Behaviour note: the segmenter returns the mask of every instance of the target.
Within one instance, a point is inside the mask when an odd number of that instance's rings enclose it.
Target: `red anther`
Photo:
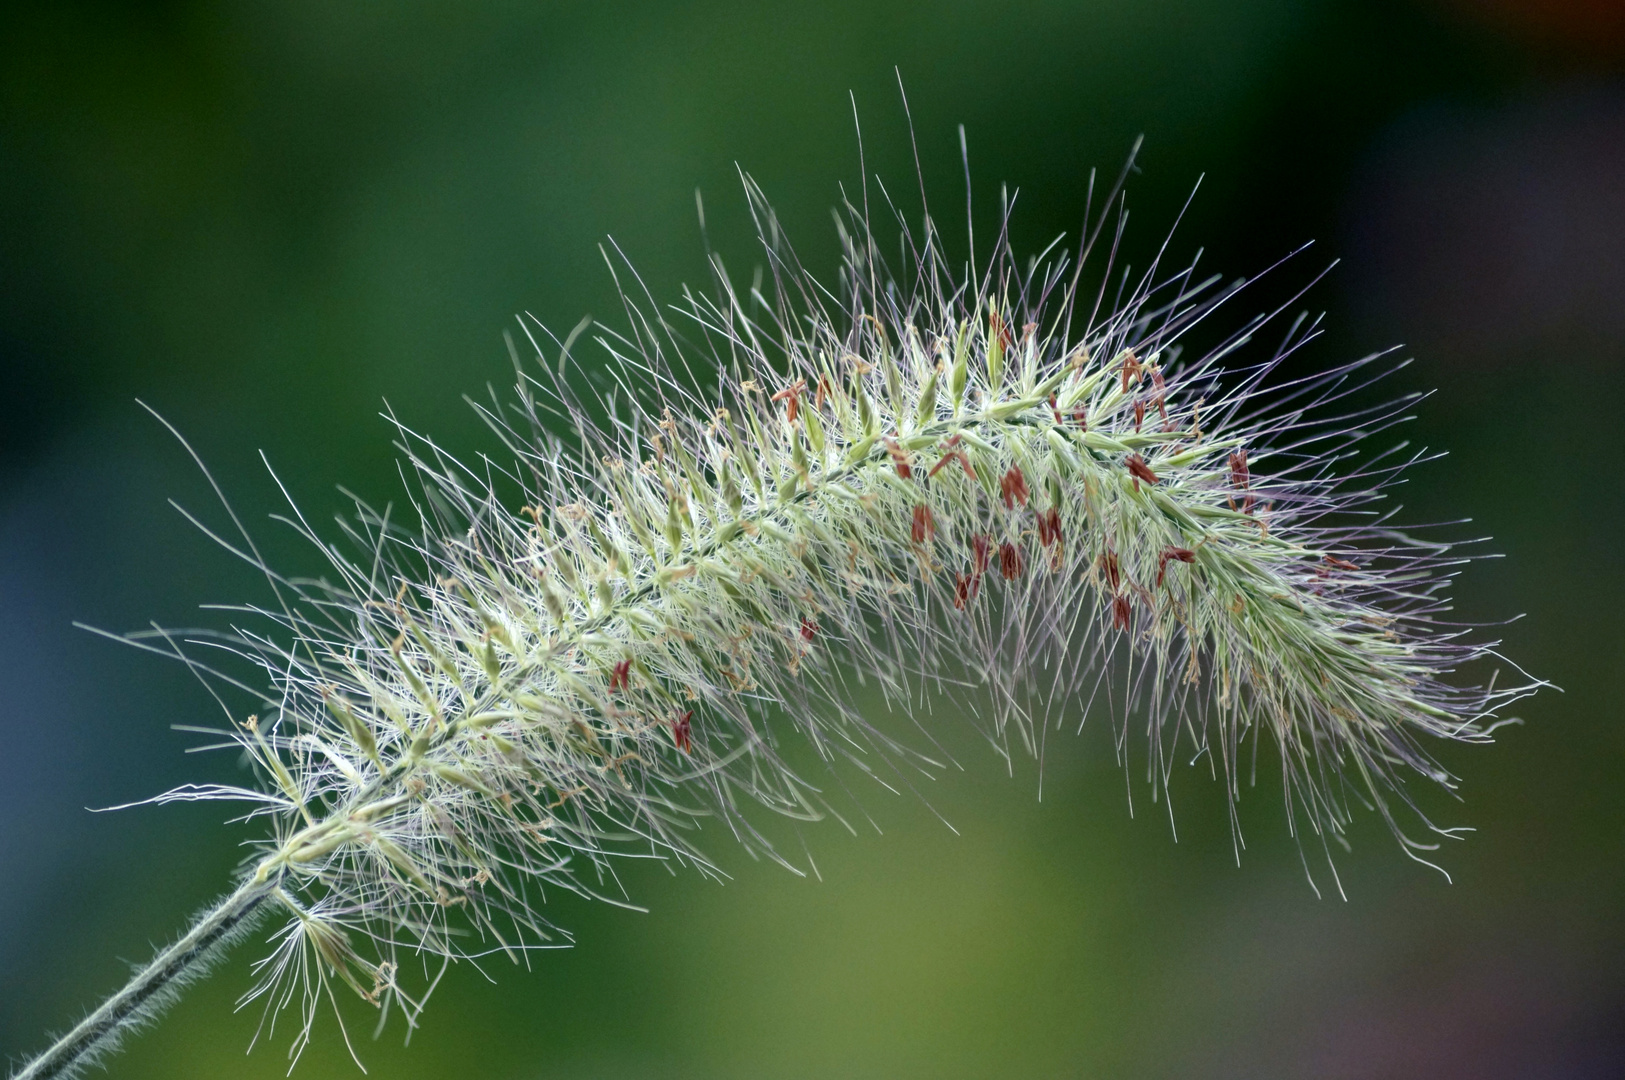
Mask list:
[[[619,661],[613,665],[609,690],[613,693],[619,691],[624,692],[629,688],[629,677],[631,661],[629,659]]]
[[[1115,593],[1120,589],[1121,581],[1120,565],[1115,552],[1107,550],[1099,557],[1098,562],[1109,588]]]
[[[1330,555],[1326,555],[1323,560],[1327,566],[1348,571],[1356,571],[1360,569],[1358,565],[1350,561],[1336,558]]]
[[[1040,542],[1043,546],[1048,547],[1062,541],[1062,530],[1059,509],[1053,507],[1047,511],[1039,512],[1037,519],[1037,531]]]
[[[1178,561],[1186,563],[1195,563],[1195,551],[1183,548],[1169,547],[1163,550],[1159,557],[1159,567],[1156,585],[1160,588],[1163,582],[1167,565],[1171,561]]]
[[[1013,509],[1017,503],[1026,506],[1030,493],[1023,474],[1018,467],[1012,466],[1000,481],[1000,492],[1007,509]]]
[[[1246,450],[1243,448],[1231,453],[1228,460],[1231,482],[1234,487],[1240,490],[1247,490],[1250,485],[1250,476]]]
[[[800,618],[799,634],[805,642],[811,643],[814,639],[819,629],[817,624],[804,615]]]
[[[927,506],[923,504],[917,504],[913,511],[911,531],[911,538],[915,544],[923,544],[933,536],[936,528],[933,515]]]
[[[1087,419],[1088,415],[1086,405],[1080,404],[1074,408],[1073,419],[1080,429],[1086,432],[1088,429],[1088,424]]]
[[[961,440],[960,435],[954,435],[944,442],[942,446],[945,452],[937,464],[930,469],[927,475],[928,479],[932,478],[952,461],[957,460],[964,470],[968,478],[972,480],[976,479],[974,469],[964,451],[955,448]]]
[[[1006,323],[996,310],[990,312],[990,321],[989,328],[990,338],[996,338],[1004,349],[1008,350],[1013,343],[1013,338]]]
[[[1133,404],[1133,411],[1135,419],[1135,431],[1139,432],[1143,425],[1146,409],[1145,404],[1141,399],[1136,399]]]
[[[1058,402],[1057,395],[1053,393],[1049,396],[1048,402],[1052,410],[1055,422],[1058,426],[1063,424],[1063,418],[1058,406]]]
[[[670,721],[675,745],[686,754],[691,753],[692,743],[692,736],[691,721],[693,714],[692,710],[687,710]]]
[[[1122,363],[1122,392],[1127,393],[1131,380],[1138,381],[1142,366],[1134,352],[1130,349],[1124,352]]]
[[[899,477],[905,480],[911,479],[912,471],[908,453],[901,448],[894,437],[887,436],[885,440],[886,448],[892,459]]]
[[[987,571],[990,561],[990,538],[984,534],[977,534],[972,539],[973,563],[973,571],[978,577]]]
[[[1127,596],[1119,595],[1113,598],[1113,607],[1114,627],[1125,632],[1130,631],[1132,627],[1132,608]]]
[[[956,610],[964,610],[975,597],[979,588],[980,575],[974,575],[963,573],[958,573],[956,581],[956,589],[954,603]]]
[[[784,389],[773,395],[771,401],[785,401],[787,422],[794,423],[798,415],[801,395],[805,390],[806,384],[804,379],[798,379]]]
[[[1000,570],[1002,577],[1006,580],[1013,580],[1021,576],[1025,569],[1023,556],[1019,548],[1008,541],[1001,543],[999,554],[1000,558]]]
[[[1143,458],[1137,454],[1130,454],[1124,463],[1128,470],[1137,481],[1142,480],[1149,484],[1154,484],[1158,483],[1158,478]]]

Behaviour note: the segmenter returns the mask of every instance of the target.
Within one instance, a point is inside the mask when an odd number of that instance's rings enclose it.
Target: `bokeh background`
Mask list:
[[[409,1049],[396,1026],[373,1044],[365,1008],[348,1010],[375,1077],[1609,1077],[1625,1075],[1625,744],[1618,678],[1625,655],[1625,16],[1612,0],[1082,0],[1071,2],[576,3],[63,2],[7,9],[0,61],[0,1056],[32,1049],[225,886],[244,834],[207,806],[87,813],[189,780],[236,778],[230,755],[189,756],[174,723],[213,723],[212,703],[184,671],[71,628],[73,619],[116,630],[217,621],[199,604],[257,599],[263,586],[168,507],[167,498],[221,520],[183,449],[133,402],[140,396],[185,431],[280,565],[309,568],[311,557],[265,518],[280,505],[259,450],[315,520],[344,509],[339,483],[382,503],[399,490],[383,402],[410,424],[466,451],[487,443],[460,397],[511,377],[501,334],[523,310],[564,331],[588,312],[614,323],[619,307],[596,245],[613,235],[663,298],[706,276],[692,192],[704,190],[713,244],[744,274],[754,261],[735,164],[761,180],[810,266],[832,273],[837,251],[828,209],[860,179],[848,91],[857,97],[870,169],[910,192],[912,164],[892,66],[906,79],[928,191],[945,207],[963,197],[955,125],[966,124],[981,213],[991,214],[1001,182],[1018,189],[1017,248],[1076,231],[1090,167],[1112,174],[1143,131],[1128,254],[1141,263],[1205,173],[1174,247],[1232,275],[1251,274],[1308,239],[1297,284],[1338,256],[1344,261],[1304,300],[1330,327],[1304,361],[1322,367],[1401,342],[1416,359],[1392,389],[1437,389],[1408,434],[1451,455],[1416,472],[1403,493],[1411,521],[1466,518],[1508,558],[1467,567],[1458,590],[1464,618],[1506,619],[1507,653],[1564,688],[1528,702],[1494,747],[1444,755],[1465,779],[1461,801],[1427,805],[1477,833],[1440,854],[1455,883],[1405,859],[1369,814],[1339,864],[1348,899],[1311,892],[1267,778],[1243,800],[1248,850],[1236,867],[1217,789],[1198,768],[1175,784],[1179,832],[1114,761],[1106,723],[1051,743],[1041,799],[1030,762],[1010,776],[963,722],[938,714],[968,768],[942,777],[931,797],[957,835],[914,800],[874,791],[865,804],[884,831],[851,836],[832,823],[804,832],[822,880],[802,880],[712,841],[728,883],[632,865],[625,880],[647,915],[560,899],[551,914],[578,937],[574,949],[448,975]],[[244,1058],[256,1019],[231,1007],[248,982],[246,950],[111,1064],[113,1077],[281,1077],[288,1030]],[[325,1019],[298,1076],[357,1076]]]

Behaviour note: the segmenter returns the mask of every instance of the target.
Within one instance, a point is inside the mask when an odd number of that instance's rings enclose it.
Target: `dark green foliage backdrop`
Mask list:
[[[834,271],[829,207],[860,180],[848,92],[856,94],[869,164],[910,212],[918,203],[893,64],[906,79],[932,208],[947,223],[963,195],[955,125],[966,124],[983,226],[1005,182],[1018,191],[1017,248],[1076,231],[1090,166],[1114,173],[1137,132],[1147,134],[1128,254],[1139,264],[1207,174],[1173,248],[1227,274],[1252,274],[1308,239],[1319,240],[1288,286],[1340,255],[1348,260],[1305,300],[1331,327],[1303,362],[1324,366],[1402,341],[1417,358],[1393,390],[1440,387],[1408,434],[1453,454],[1418,472],[1404,494],[1411,521],[1471,517],[1509,559],[1469,567],[1459,589],[1465,618],[1529,617],[1505,629],[1509,654],[1566,689],[1532,701],[1496,747],[1446,755],[1465,779],[1462,802],[1427,805],[1479,833],[1441,853],[1455,884],[1406,860],[1373,820],[1340,864],[1348,902],[1310,892],[1266,774],[1243,802],[1249,850],[1236,868],[1217,788],[1196,768],[1176,784],[1178,842],[1133,767],[1126,790],[1105,723],[1052,743],[1040,803],[1030,762],[1014,776],[950,713],[936,717],[968,768],[937,783],[932,801],[957,834],[915,801],[874,791],[864,801],[883,832],[805,831],[823,880],[801,880],[712,842],[728,884],[629,866],[624,881],[646,916],[560,898],[553,914],[579,938],[574,950],[449,975],[411,1048],[346,1003],[373,1075],[581,1076],[1605,1076],[1625,1069],[1620,770],[1621,555],[1625,333],[1625,34],[1607,5],[1345,0],[1151,0],[1145,3],[457,4],[61,4],[8,10],[0,40],[0,1032],[0,1054],[27,1051],[226,884],[242,834],[199,807],[86,814],[187,780],[235,778],[228,756],[188,757],[172,723],[213,723],[208,697],[184,673],[69,628],[72,618],[115,629],[219,621],[196,605],[259,598],[255,580],[165,506],[168,496],[220,518],[184,453],[131,400],[147,399],[191,438],[281,565],[309,570],[310,558],[264,517],[278,506],[259,449],[316,520],[343,509],[338,483],[382,503],[399,491],[381,406],[465,452],[486,444],[461,396],[510,377],[500,334],[524,310],[564,332],[588,311],[615,323],[618,304],[596,245],[612,234],[662,298],[706,277],[692,194],[704,190],[713,244],[742,276],[756,263],[734,163],[762,181],[809,266]],[[114,1077],[281,1076],[287,1029],[243,1059],[256,1017],[230,1010],[249,977],[240,956],[112,1065]],[[355,1075],[328,1020],[298,1075]]]

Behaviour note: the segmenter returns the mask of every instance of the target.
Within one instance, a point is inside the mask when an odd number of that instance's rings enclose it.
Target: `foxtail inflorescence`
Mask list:
[[[271,577],[278,600],[219,643],[256,663],[272,686],[256,713],[230,730],[265,782],[261,790],[193,785],[162,799],[249,799],[270,827],[237,892],[217,910],[282,918],[247,1000],[263,1000],[269,1017],[298,1002],[301,1048],[318,1005],[337,983],[413,1022],[447,960],[534,947],[554,934],[537,908],[548,886],[594,893],[617,852],[709,865],[694,843],[696,820],[715,816],[752,849],[774,855],[748,808],[812,819],[831,811],[817,783],[786,764],[778,748],[797,735],[825,759],[898,780],[933,762],[858,711],[852,684],[874,686],[905,716],[944,684],[976,687],[996,745],[1033,747],[1044,725],[1082,714],[1103,687],[1147,733],[1152,788],[1164,788],[1176,753],[1207,755],[1234,796],[1248,739],[1277,747],[1289,822],[1318,846],[1343,833],[1353,801],[1373,806],[1400,835],[1409,774],[1451,783],[1423,743],[1486,740],[1493,712],[1532,688],[1463,686],[1443,676],[1493,652],[1439,619],[1442,587],[1461,555],[1395,530],[1377,506],[1382,481],[1415,458],[1379,457],[1352,476],[1333,472],[1350,447],[1400,416],[1407,402],[1339,412],[1372,361],[1289,382],[1271,376],[1315,328],[1299,319],[1262,358],[1246,359],[1268,318],[1253,319],[1198,359],[1182,355],[1182,339],[1240,288],[1151,269],[1110,306],[1080,286],[1084,258],[1116,211],[1115,192],[1077,252],[1019,263],[1005,239],[955,272],[933,222],[901,227],[902,269],[884,266],[865,209],[845,206],[840,283],[828,290],[799,266],[759,189],[746,180],[771,282],[740,293],[716,261],[714,296],[689,295],[677,322],[630,288],[625,332],[599,331],[610,389],[586,400],[573,393],[578,335],[535,348],[540,364],[521,364],[518,401],[481,407],[507,451],[469,466],[401,426],[413,482],[409,521],[360,505],[342,546],[293,519],[332,564],[322,582]],[[76,1030],[19,1075],[63,1075],[149,1010],[144,997]],[[140,641],[181,655],[168,636]]]

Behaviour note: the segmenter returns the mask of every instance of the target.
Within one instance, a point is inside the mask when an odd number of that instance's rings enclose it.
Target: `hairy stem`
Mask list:
[[[242,932],[246,931],[275,887],[275,882],[250,880],[198,917],[185,934],[132,976],[129,982],[51,1046],[12,1074],[12,1080],[43,1080],[76,1075],[102,1053],[114,1049],[122,1037],[133,1028],[154,1017],[175,998],[179,987],[204,972]]]

